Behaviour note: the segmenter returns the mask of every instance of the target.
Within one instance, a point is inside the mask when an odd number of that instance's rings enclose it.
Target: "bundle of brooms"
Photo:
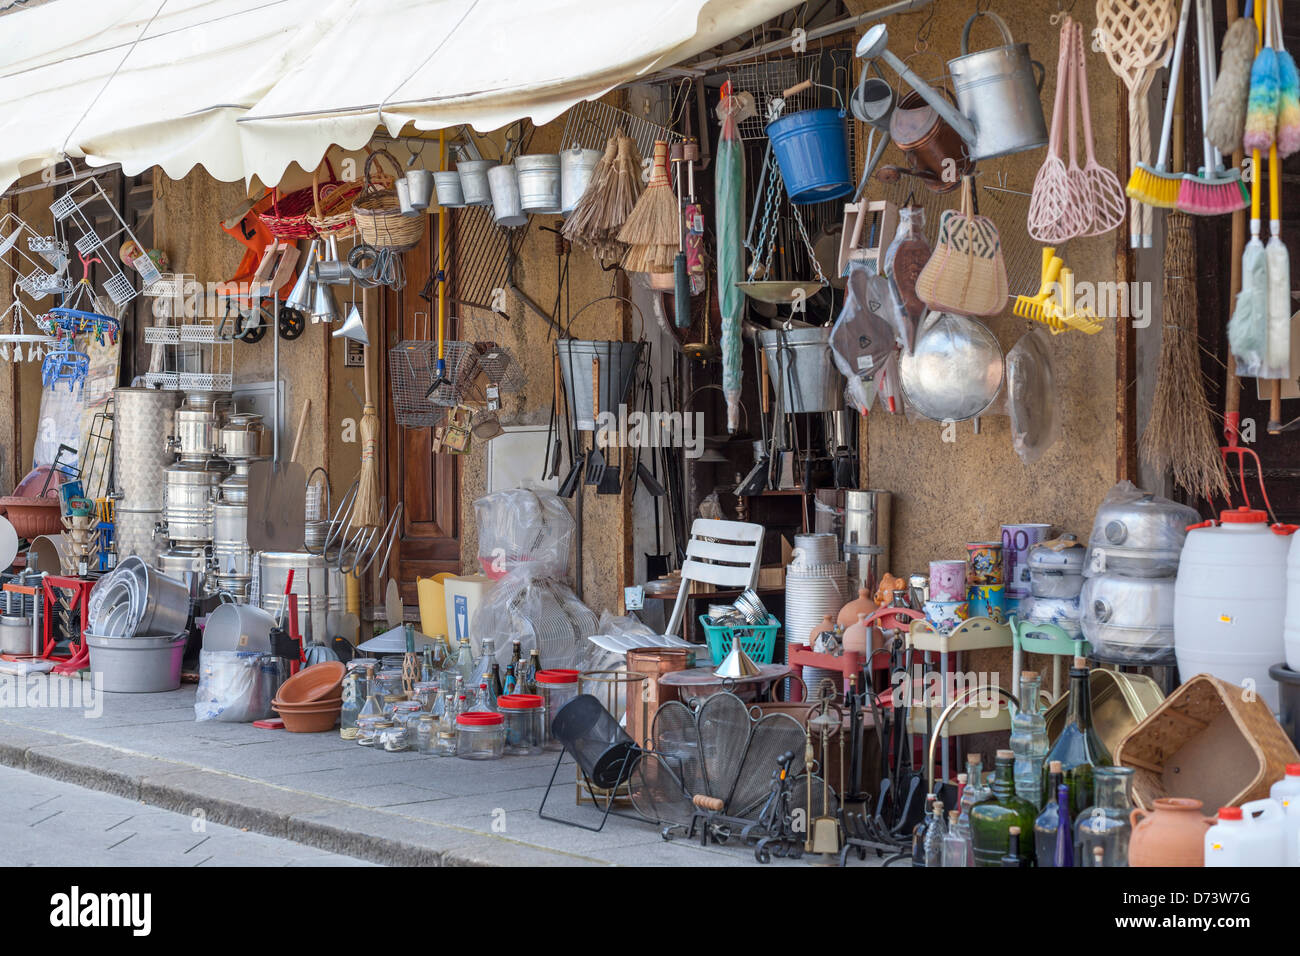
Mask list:
[[[618,240],[618,235],[632,212],[641,193],[641,160],[634,141],[620,129],[607,140],[604,155],[593,171],[591,182],[561,230],[565,237],[591,251],[599,260],[620,261],[627,250],[626,245]]]
[[[1141,454],[1148,464],[1160,471],[1169,470],[1175,483],[1190,493],[1206,500],[1230,495],[1227,474],[1212,421],[1213,411],[1207,399],[1202,373],[1196,323],[1195,254],[1190,216],[1173,210],[1167,218],[1164,272],[1162,341],[1151,415],[1141,439]]]

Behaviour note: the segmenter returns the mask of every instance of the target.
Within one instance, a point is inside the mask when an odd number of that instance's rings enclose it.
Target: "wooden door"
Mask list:
[[[428,319],[437,307],[419,296],[436,270],[437,216],[430,216],[425,237],[418,247],[405,254],[406,284],[400,291],[385,290],[380,297],[380,315],[384,334],[377,378],[382,399],[382,444],[388,464],[382,471],[388,501],[404,501],[400,531],[388,574],[399,583],[404,603],[416,605],[416,578],[444,572],[460,572],[458,457],[431,453],[432,428],[406,428],[396,425],[387,351],[402,340],[430,338],[433,324]]]

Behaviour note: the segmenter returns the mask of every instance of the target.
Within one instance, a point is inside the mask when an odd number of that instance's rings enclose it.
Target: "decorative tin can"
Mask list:
[[[998,623],[1004,623],[1006,619],[1005,606],[1005,586],[1000,583],[990,585],[973,585],[968,590],[967,598],[969,617],[986,617]]]
[[[929,602],[961,602],[965,601],[966,585],[966,562],[962,560],[943,560],[930,562]]]
[[[1003,524],[1002,529],[1002,546],[1005,584],[1007,596],[1017,598],[1027,596],[1030,592],[1030,580],[1028,562],[1029,549],[1044,540],[1050,531],[1051,525],[1040,523],[1025,523],[1023,524]]]
[[[967,544],[967,585],[971,587],[1004,584],[1002,544],[998,542],[973,542]]]
[[[968,604],[964,601],[939,601],[931,600],[926,602],[923,609],[927,620],[938,633],[948,634],[968,618]]]

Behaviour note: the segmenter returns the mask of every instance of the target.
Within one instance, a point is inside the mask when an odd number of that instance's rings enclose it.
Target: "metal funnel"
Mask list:
[[[338,307],[331,287],[326,282],[316,281],[314,288],[314,301],[311,309],[311,313],[313,322],[321,322],[332,323],[340,318]]]
[[[721,678],[737,679],[755,676],[760,673],[760,668],[744,650],[738,637],[734,637],[732,644],[732,648],[723,661],[714,671],[714,676]]]
[[[331,333],[334,338],[344,338],[358,342],[368,347],[370,342],[361,314],[355,303],[353,303],[345,321],[340,327]]]
[[[284,303],[286,307],[302,312],[311,312],[313,305],[313,288],[315,284],[315,267],[319,241],[314,239],[310,245],[304,265],[289,297]]]

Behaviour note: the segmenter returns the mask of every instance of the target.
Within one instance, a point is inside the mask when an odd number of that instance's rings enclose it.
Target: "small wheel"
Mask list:
[[[264,305],[260,305],[258,310],[252,315],[246,317],[241,313],[235,318],[235,330],[234,337],[247,344],[255,344],[264,338],[271,321],[271,317]]]
[[[299,338],[305,329],[306,319],[303,313],[298,310],[282,306],[279,315],[279,332],[281,339],[292,340]]]

